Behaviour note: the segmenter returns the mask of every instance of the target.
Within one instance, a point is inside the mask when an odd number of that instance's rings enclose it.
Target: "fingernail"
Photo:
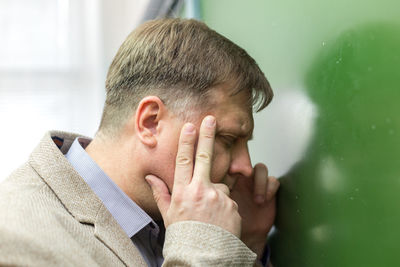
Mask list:
[[[210,127],[214,127],[215,125],[215,118],[212,116],[208,116],[205,121],[206,126]]]
[[[184,127],[184,132],[188,134],[190,134],[194,132],[195,128],[195,126],[191,123],[187,123]]]
[[[254,199],[256,203],[261,204],[263,204],[265,200],[264,196],[260,195],[256,195]]]

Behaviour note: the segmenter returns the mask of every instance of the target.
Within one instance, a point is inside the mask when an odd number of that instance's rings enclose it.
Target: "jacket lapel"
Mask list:
[[[103,204],[100,208],[95,221],[95,236],[100,240],[107,246],[124,262],[129,266],[148,266],[145,262],[137,248],[133,245],[132,240],[128,238],[126,234],[118,224]]]
[[[31,165],[54,192],[69,212],[81,223],[93,224],[95,228],[95,236],[100,240],[118,257],[128,266],[147,266],[140,253],[129,238],[89,186],[79,175],[68,162],[63,153],[66,153],[77,135],[55,131],[47,133],[31,155],[28,161]],[[59,137],[57,146],[53,141],[54,136]]]

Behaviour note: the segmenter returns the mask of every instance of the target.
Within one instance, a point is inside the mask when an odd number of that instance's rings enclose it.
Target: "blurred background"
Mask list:
[[[253,0],[245,3],[241,1],[145,0],[0,0],[0,95],[0,120],[2,124],[0,134],[0,181],[24,161],[45,132],[51,129],[71,131],[89,136],[93,136],[99,124],[105,95],[104,84],[108,66],[123,40],[137,25],[149,19],[166,16],[188,17],[203,20],[212,27],[243,47],[257,60],[273,86],[276,96],[269,110],[256,115],[256,120],[255,139],[250,145],[253,162],[267,162],[273,175],[281,176],[301,157],[310,134],[310,129],[313,113],[313,105],[299,90],[301,86],[299,69],[314,48],[302,52],[299,47],[320,45],[325,27],[320,24],[318,33],[313,33],[313,40],[299,38],[299,29],[294,29],[295,12],[289,18],[284,6],[266,2]],[[293,9],[293,4],[288,3],[288,8]],[[280,113],[279,117],[273,116],[276,112]],[[294,44],[291,38],[297,39]]]
[[[93,136],[99,124],[105,96],[104,84],[107,70],[115,53],[125,38],[137,25],[146,20],[158,17],[179,15],[184,1],[141,0],[0,0],[0,120],[1,124],[0,137],[0,180],[4,179],[10,172],[24,162],[45,132],[52,129],[56,129],[80,133],[89,136]]]
[[[280,1],[260,0],[185,0],[0,0],[0,180],[28,158],[30,152],[41,138],[45,131],[52,129],[71,131],[93,136],[99,123],[104,99],[104,84],[107,68],[119,46],[131,30],[143,21],[157,17],[172,16],[196,18],[204,21],[211,27],[244,48],[257,61],[269,80],[275,92],[275,97],[270,107],[255,115],[254,139],[249,145],[253,163],[262,162],[267,164],[271,174],[281,178],[276,230],[270,239],[273,264],[279,266],[400,266],[400,260],[397,255],[400,219],[398,208],[400,201],[400,161],[399,120],[400,104],[400,2],[396,0],[335,0],[284,0]]]

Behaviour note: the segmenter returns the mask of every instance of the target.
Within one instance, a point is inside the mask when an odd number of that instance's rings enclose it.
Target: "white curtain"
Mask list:
[[[4,179],[10,172],[24,162],[46,131],[54,129],[77,132],[89,136],[93,136],[99,124],[104,100],[104,83],[107,69],[119,46],[132,29],[145,19],[164,15],[171,11],[158,1],[144,0],[0,0],[0,7],[0,152],[0,181]],[[177,1],[168,1],[176,6]]]

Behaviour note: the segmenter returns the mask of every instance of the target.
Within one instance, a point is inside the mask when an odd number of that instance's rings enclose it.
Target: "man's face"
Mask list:
[[[211,172],[211,181],[215,183],[225,183],[231,190],[238,178],[245,177],[251,177],[253,172],[247,145],[249,139],[251,139],[254,126],[251,107],[249,107],[247,92],[243,92],[233,96],[229,96],[225,91],[221,89],[213,93],[211,97],[212,101],[210,108],[204,111],[191,122],[195,124],[198,134],[202,119],[207,115],[211,115],[215,116],[217,123],[212,169]],[[175,118],[171,124],[168,137],[162,140],[168,144],[164,148],[169,151],[165,154],[165,163],[162,177],[170,189],[172,189],[177,150],[180,131],[185,122],[181,119]]]

